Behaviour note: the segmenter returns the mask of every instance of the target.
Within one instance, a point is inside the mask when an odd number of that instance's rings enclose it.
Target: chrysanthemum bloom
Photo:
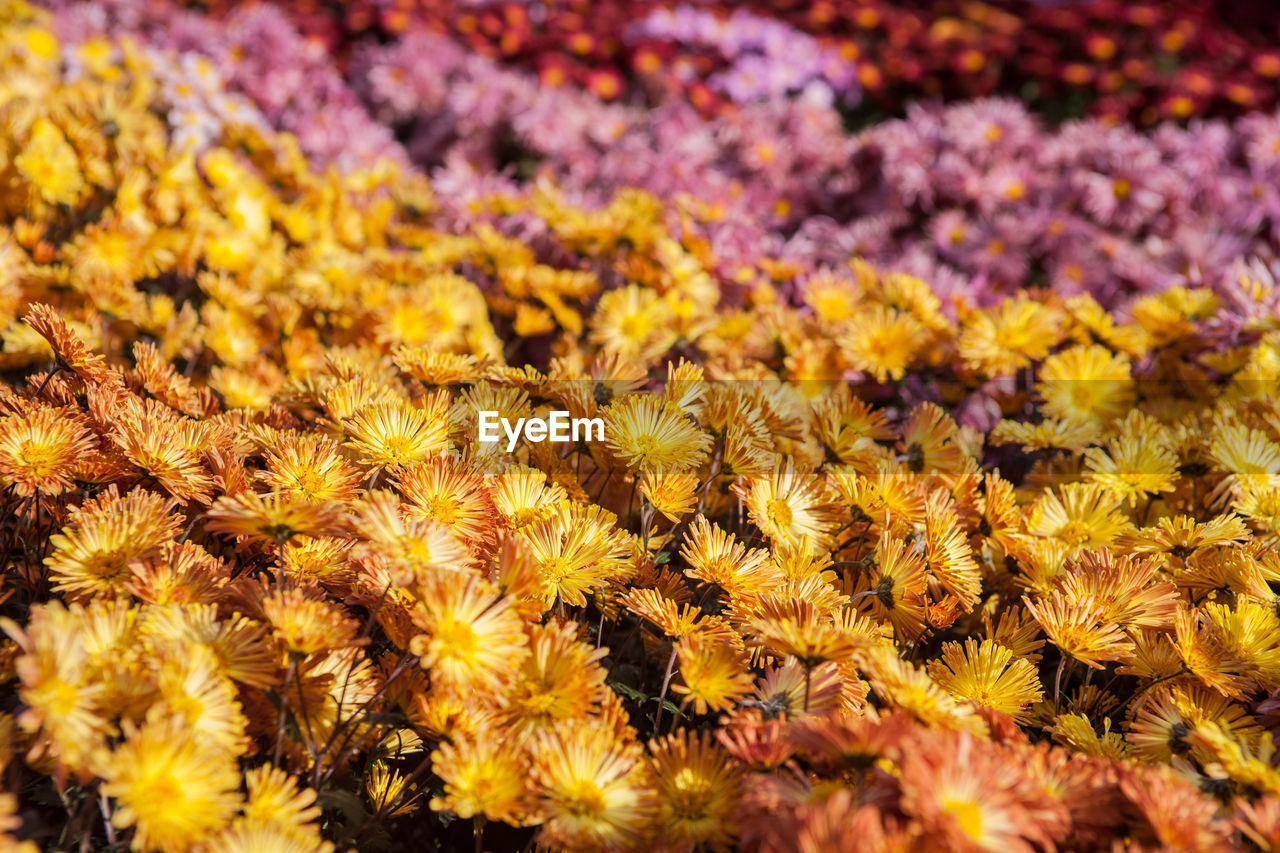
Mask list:
[[[685,732],[670,736],[656,744],[649,759],[656,785],[658,804],[657,821],[667,836],[686,843],[727,844],[733,840],[733,815],[744,770],[706,731],[694,735]]]
[[[357,642],[360,623],[346,614],[339,606],[317,598],[304,589],[275,590],[262,600],[262,609],[275,634],[290,654],[304,656],[346,647]]]
[[[260,851],[287,851],[295,853],[335,853],[333,843],[309,837],[299,838],[298,833],[284,826],[236,820],[231,826],[211,837],[205,846],[209,853],[256,853]]]
[[[208,531],[251,540],[282,545],[297,536],[322,537],[340,535],[345,529],[345,515],[337,502],[311,502],[287,493],[271,493],[263,495],[247,490],[234,495],[219,498],[206,514]]]
[[[1198,684],[1191,683],[1172,687],[1163,686],[1143,696],[1136,702],[1133,720],[1129,723],[1126,738],[1135,754],[1149,760],[1170,761],[1173,757],[1190,753],[1193,747],[1189,737],[1202,722],[1213,722],[1245,735],[1258,734],[1261,730],[1243,708],[1218,693]]]
[[[97,760],[98,773],[103,777],[102,792],[119,804],[111,822],[118,828],[134,827],[133,843],[136,847],[174,853],[187,850],[227,824],[242,801],[238,792],[240,777],[233,756],[219,748],[190,736],[190,732],[177,722],[151,722],[139,729],[126,726],[124,742],[109,753],[104,750]]]
[[[1011,375],[1035,361],[1044,358],[1060,340],[1061,316],[1054,311],[1036,301],[1020,298],[1005,300],[997,309],[978,312],[966,320],[958,342],[959,354],[968,367],[989,378]]]
[[[677,338],[678,333],[675,328],[675,312],[670,303],[655,290],[631,285],[606,292],[600,299],[590,324],[592,341],[600,344],[605,351],[646,362],[667,351]]]
[[[693,509],[697,499],[698,475],[692,472],[671,472],[663,474],[643,477],[639,492],[653,509],[673,522],[678,522],[682,516]]]
[[[944,491],[938,490],[931,495],[926,505],[924,548],[926,562],[931,577],[965,609],[978,601],[981,589],[980,573],[963,530],[959,525],[956,512]]]
[[[494,504],[499,516],[508,528],[519,531],[536,521],[548,518],[567,496],[563,487],[548,480],[546,472],[519,466],[515,466],[504,471],[495,478],[492,492]]]
[[[417,586],[418,604],[411,612],[415,624],[424,632],[410,642],[410,650],[419,656],[422,667],[431,673],[433,689],[456,692],[460,695],[498,695],[515,677],[528,651],[528,639],[523,629],[523,622],[510,605],[510,601],[493,589],[487,581],[474,575],[450,572],[431,576]]]
[[[573,847],[603,849],[633,844],[643,838],[656,806],[654,794],[645,778],[638,748],[617,743],[612,734],[590,724],[578,724],[542,734],[534,748],[532,779],[539,796],[539,809],[547,818],[540,835],[544,841]]]
[[[1188,560],[1204,550],[1224,546],[1229,547],[1243,544],[1248,538],[1248,531],[1238,516],[1228,514],[1216,516],[1203,524],[1186,515],[1167,516],[1156,519],[1154,524],[1117,537],[1114,547],[1123,552],[1157,556],[1167,571],[1186,567]]]
[[[372,749],[379,729],[369,715],[382,709],[378,702],[384,684],[374,664],[355,646],[347,646],[330,652],[317,654],[300,663],[294,686],[283,693],[301,738],[291,734],[284,742],[294,759],[305,767],[312,767],[311,754],[316,753],[315,763],[322,771],[334,765],[345,749],[333,732],[338,731],[359,749]],[[270,726],[273,736],[277,730],[274,719]]]
[[[17,495],[25,497],[37,494],[52,495],[62,494],[73,486],[74,464],[94,449],[96,442],[85,424],[65,412],[41,407],[24,414],[9,416],[0,421],[0,482],[12,487]]]
[[[1108,424],[1126,413],[1133,402],[1134,388],[1129,357],[1123,354],[1115,354],[1098,345],[1073,347],[1048,357],[1040,367],[1036,389],[1044,401],[1043,410],[1045,414],[1078,423],[1093,423]]]
[[[408,585],[437,571],[459,571],[471,566],[471,557],[464,544],[444,525],[427,518],[405,518],[394,494],[379,489],[360,502],[352,519],[354,530],[369,541],[363,547],[385,561],[394,581],[401,585]]]
[[[773,541],[799,543],[818,549],[830,542],[839,518],[839,508],[828,485],[809,470],[797,467],[789,457],[776,466],[772,476],[755,477],[734,485],[733,489],[746,506],[751,521]]]
[[[698,516],[691,525],[681,549],[680,555],[687,565],[685,572],[689,577],[706,584],[713,584],[721,588],[732,598],[764,592],[782,577],[764,549],[749,549],[730,534],[710,522],[703,516]]]
[[[1017,421],[1001,420],[988,438],[990,444],[1019,444],[1025,452],[1052,449],[1060,449],[1079,452],[1098,439],[1097,425],[1054,418],[1046,418],[1039,423],[1033,424]]]
[[[293,495],[310,502],[345,501],[355,498],[361,474],[341,455],[340,446],[323,436],[286,434],[280,442],[265,449],[266,468],[257,476],[271,491]]]
[[[953,849],[1031,853],[1038,845],[1048,843],[1065,829],[1065,814],[1040,811],[1038,792],[1016,764],[965,732],[938,738],[938,744],[906,751],[902,761],[903,809],[917,818],[933,843]]]
[[[711,443],[711,437],[701,430],[678,409],[669,405],[660,395],[634,394],[623,398],[604,410],[604,432],[606,442],[615,455],[630,468],[657,474],[672,470],[685,470],[697,467],[704,458]]]
[[[24,318],[25,322],[45,339],[53,349],[60,365],[87,382],[97,383],[110,381],[113,376],[102,356],[91,352],[70,327],[51,306],[40,303],[31,306]]]
[[[357,453],[366,464],[377,467],[396,465],[423,461],[436,452],[448,446],[447,397],[433,394],[422,408],[411,407],[403,403],[381,403],[357,412],[343,422],[350,438],[346,445]]]
[[[1034,505],[1028,520],[1028,532],[1037,536],[1051,537],[1074,549],[1108,545],[1121,533],[1131,527],[1119,510],[1120,498],[1099,484],[1072,483],[1055,492],[1046,492]]]
[[[142,636],[165,647],[178,643],[202,644],[213,653],[221,673],[234,680],[252,686],[266,689],[278,684],[282,670],[281,657],[275,644],[270,638],[268,627],[243,616],[219,620],[217,606],[213,604],[188,604],[149,608],[140,631]]]
[[[912,315],[874,304],[868,311],[857,316],[850,325],[850,330],[841,341],[842,353],[851,366],[870,375],[880,382],[902,379],[909,365],[922,350],[928,338],[928,332]]]
[[[782,599],[769,594],[760,599],[758,614],[750,624],[751,632],[756,635],[759,643],[775,654],[796,656],[808,669],[822,662],[847,659],[864,644],[861,639],[847,633],[808,601],[790,598]]]
[[[374,763],[366,777],[365,790],[376,813],[391,818],[412,814],[421,804],[422,794],[408,776],[388,767],[384,762],[379,761]]]
[[[1129,765],[1122,768],[1119,779],[1119,785],[1126,798],[1140,810],[1156,843],[1174,847],[1211,849],[1226,847],[1229,827],[1213,819],[1219,804],[1199,793],[1193,783],[1169,767],[1147,767],[1143,765]]]
[[[463,541],[475,548],[487,546],[492,540],[495,530],[495,512],[488,486],[481,472],[474,467],[442,456],[422,463],[398,468],[392,474],[393,483],[405,499],[404,510],[409,514],[431,519],[447,526]]]
[[[1209,448],[1210,457],[1217,468],[1230,474],[1218,488],[1244,492],[1246,488],[1258,489],[1262,487],[1275,488],[1280,485],[1280,445],[1273,441],[1264,431],[1252,428],[1245,424],[1223,424],[1214,429]]]
[[[107,686],[93,675],[83,632],[84,611],[78,604],[68,608],[56,602],[31,609],[28,626],[24,629],[6,620],[4,630],[17,644],[21,652],[13,663],[20,685],[18,693],[26,707],[16,720],[25,732],[41,732],[55,752],[51,758],[62,765],[77,771],[86,769],[94,750],[100,747],[114,730],[106,709]],[[33,758],[38,757],[41,750],[36,749]]]
[[[1009,715],[1019,720],[1026,719],[1026,708],[1041,699],[1042,693],[1034,668],[1028,661],[1014,658],[1012,652],[1001,644],[989,640],[979,641],[969,638],[962,648],[959,643],[945,643],[940,660],[930,662],[928,668],[931,677],[952,694]]]
[[[558,599],[569,605],[586,606],[586,594],[603,585],[606,580],[624,576],[627,571],[622,559],[626,545],[625,534],[615,528],[613,515],[595,504],[584,508],[564,501],[550,517],[531,526],[519,534],[528,546],[530,555],[543,581],[542,599],[549,606]]]
[[[125,401],[113,424],[112,440],[128,460],[153,481],[180,501],[208,503],[213,489],[213,481],[197,450],[207,449],[207,441],[200,423],[183,419],[174,411],[151,400],[142,403],[131,397]]]
[[[97,498],[85,501],[71,517],[70,523],[61,532],[50,537],[52,551],[46,562],[56,589],[74,597],[121,594],[131,577],[129,563],[157,555],[162,546],[176,536],[178,521],[169,514],[175,502],[153,492],[137,489],[123,497],[112,487]]]
[[[433,798],[430,803],[431,810],[452,812],[463,820],[480,815],[487,819],[518,825],[532,815],[533,792],[528,784],[529,772],[529,756],[526,750],[502,736],[499,731],[488,731],[475,738],[460,738],[453,743],[443,742],[431,753],[433,771],[443,782],[443,796]]]
[[[807,667],[795,657],[788,657],[779,665],[766,667],[764,676],[756,681],[753,699],[741,700],[747,707],[759,707],[765,715],[779,715],[791,719],[798,719],[813,715],[824,716],[838,713],[842,708],[845,684],[840,664],[829,662]],[[865,698],[865,692],[855,702]]]
[[[1106,548],[1082,553],[1078,563],[1071,561],[1065,566],[1068,570],[1057,578],[1058,587],[1070,601],[1092,600],[1100,610],[1103,621],[1116,623],[1126,629],[1143,628],[1169,629],[1175,616],[1179,597],[1176,587],[1160,573],[1154,561],[1131,556],[1116,556]]]
[[[893,648],[877,644],[857,654],[853,661],[865,675],[876,697],[889,708],[899,710],[932,727],[969,732],[984,736],[989,732],[987,726],[972,704],[956,699],[938,685],[924,670],[900,659]]]
[[[246,722],[232,681],[219,671],[220,667],[214,653],[205,646],[197,645],[187,649],[177,646],[171,650],[174,655],[185,654],[190,657],[164,662],[156,682],[158,690],[157,701],[148,711],[147,719],[154,722],[169,719],[180,721],[192,739],[202,739],[232,754],[243,753],[247,745],[245,734]]]
[[[1102,661],[1122,660],[1133,651],[1133,644],[1115,622],[1105,622],[1106,609],[1092,598],[1073,600],[1055,589],[1049,599],[1036,601],[1028,600],[1025,606],[1042,627],[1051,642],[1066,654],[1096,669],[1102,669]]]
[[[598,662],[607,655],[607,649],[593,648],[577,639],[575,627],[572,623],[533,626],[529,631],[529,654],[523,660],[516,681],[503,704],[503,715],[515,732],[552,732],[567,721],[585,717],[598,703],[601,691],[605,689],[606,670]]]
[[[882,535],[875,548],[875,565],[865,583],[860,583],[854,592],[856,605],[864,611],[868,609],[891,624],[900,637],[908,641],[918,639],[924,631],[926,618],[925,599],[928,580],[924,558],[900,539],[887,532]],[[866,606],[860,604],[860,599],[868,602]]]
[[[676,644],[680,681],[672,684],[671,688],[675,693],[685,696],[697,714],[731,709],[738,699],[750,692],[752,682],[746,654],[732,642],[719,638],[710,638],[696,634]]]
[[[1179,461],[1174,453],[1147,435],[1120,436],[1108,443],[1105,448],[1088,448],[1085,453],[1088,480],[1108,487],[1113,493],[1125,498],[1133,507],[1140,496],[1152,496],[1174,490]]]
[[[308,788],[300,788],[296,780],[284,770],[268,766],[261,766],[246,771],[244,775],[247,791],[242,817],[236,822],[252,826],[267,826],[280,827],[301,838],[319,842],[318,828],[313,823],[322,813],[316,805],[316,792]]]
[[[34,189],[38,191],[41,198],[50,204],[74,204],[84,190],[85,182],[75,150],[69,143],[63,132],[47,118],[39,117],[31,127],[29,139],[13,160],[13,164]]]

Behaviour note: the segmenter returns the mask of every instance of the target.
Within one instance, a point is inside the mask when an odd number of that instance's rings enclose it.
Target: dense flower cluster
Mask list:
[[[419,28],[444,33],[472,51],[539,73],[547,84],[573,83],[608,99],[637,95],[651,102],[677,97],[712,112],[777,88],[824,50],[843,58],[878,109],[895,115],[919,98],[964,99],[1000,93],[1026,97],[1046,112],[1133,119],[1144,123],[1209,115],[1234,116],[1252,109],[1276,107],[1280,69],[1280,27],[1271,4],[1262,0],[1178,0],[1171,2],[1088,0],[1084,2],[823,0],[808,2],[658,2],[654,0],[563,0],[533,4],[520,0],[358,2],[328,5],[306,0],[284,0],[280,4],[304,31],[314,34],[341,56],[377,35],[395,38]],[[746,63],[713,48],[740,45],[745,31],[767,36],[774,50],[754,50]],[[192,5],[230,11],[237,3],[200,1]],[[823,44],[817,52],[807,45],[816,35]]]
[[[1029,286],[1051,285],[1064,293],[1088,292],[1109,308],[1175,283],[1218,287],[1235,279],[1237,262],[1277,257],[1280,216],[1280,116],[1261,114],[1181,128],[1167,125],[1150,135],[1092,119],[1048,129],[1016,101],[990,98],[940,109],[916,106],[905,117],[850,136],[834,106],[817,100],[769,99],[711,119],[681,101],[652,110],[605,102],[585,92],[545,87],[534,76],[501,67],[433,33],[417,32],[386,46],[365,46],[351,58],[351,86],[307,51],[307,44],[273,8],[247,7],[222,22],[206,22],[188,13],[146,13],[132,0],[69,7],[57,16],[63,35],[94,48],[93,32],[125,32],[145,39],[156,49],[201,54],[276,127],[296,134],[303,151],[319,163],[357,164],[377,153],[445,171],[438,178],[457,197],[470,197],[548,177],[582,201],[602,204],[623,188],[639,187],[671,203],[688,194],[719,211],[713,222],[693,224],[711,245],[723,276],[747,275],[752,254],[767,254],[796,272],[858,254],[881,266],[909,271],[930,281],[940,294],[979,304]]]
[[[1269,188],[1277,183],[1274,117],[1144,135],[1087,124],[1047,133],[1014,104],[997,100],[926,111],[850,139],[822,103],[770,100],[709,122],[684,105],[641,116],[438,45],[401,102],[378,76],[409,40],[355,58],[373,114],[316,53],[314,75],[242,53],[244,44],[309,48],[270,8],[247,8],[198,38],[199,17],[77,7],[52,14],[0,0],[0,627],[0,849],[128,849],[166,853],[383,849],[1039,851],[1064,849],[1280,851],[1280,287],[1269,267]],[[557,411],[603,422],[601,441],[491,443],[480,439],[481,411],[524,420]],[[326,147],[307,133],[308,111],[345,105],[366,122],[370,148]],[[444,165],[429,180],[383,131],[428,109],[448,120],[408,149]],[[1005,271],[972,235],[986,228],[1029,267]],[[1086,248],[1107,273],[1038,275]],[[566,108],[553,129],[528,120],[550,104]],[[1207,231],[1230,247],[1218,254],[1187,245]],[[254,92],[267,72],[282,88]]]
[[[202,57],[225,82],[228,89],[252,101],[274,127],[295,135],[304,152],[315,161],[349,167],[377,158],[397,158],[403,155],[390,130],[373,120],[319,43],[305,39],[279,9],[263,5],[241,5],[223,19],[217,21],[152,0],[54,0],[46,4],[56,11],[55,30],[64,41],[85,45],[91,53],[100,37],[132,37],[160,51]]]

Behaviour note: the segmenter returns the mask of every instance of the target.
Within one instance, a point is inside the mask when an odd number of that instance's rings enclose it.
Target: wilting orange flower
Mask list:
[[[50,305],[37,303],[31,306],[23,320],[52,346],[61,367],[70,371],[87,382],[99,383],[108,381],[112,376],[103,357],[92,352]]]

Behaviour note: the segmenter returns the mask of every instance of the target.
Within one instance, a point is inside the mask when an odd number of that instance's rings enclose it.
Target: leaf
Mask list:
[[[630,686],[618,681],[611,681],[607,684],[623,697],[645,704],[652,698]]]

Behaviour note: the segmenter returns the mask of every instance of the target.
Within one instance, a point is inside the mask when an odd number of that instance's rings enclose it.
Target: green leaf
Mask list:
[[[645,704],[652,698],[630,686],[618,681],[611,681],[607,684],[623,697]]]

